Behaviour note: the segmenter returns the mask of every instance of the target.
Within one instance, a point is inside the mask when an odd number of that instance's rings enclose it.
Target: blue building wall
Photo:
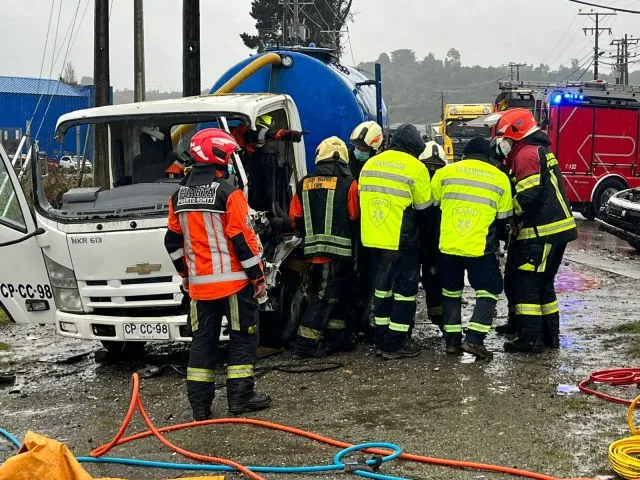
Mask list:
[[[0,77],[0,130],[19,129],[24,133],[27,121],[33,118],[31,129],[32,140],[38,140],[40,152],[45,152],[49,157],[58,159],[62,154],[76,154],[76,129],[69,131],[61,145],[55,138],[55,128],[58,118],[62,115],[73,111],[93,107],[94,86],[71,87],[55,80],[42,80],[35,78],[11,77]],[[81,126],[80,153],[84,147],[87,128]],[[87,158],[92,159],[93,139],[89,138],[87,146]],[[112,88],[110,96],[112,101]]]

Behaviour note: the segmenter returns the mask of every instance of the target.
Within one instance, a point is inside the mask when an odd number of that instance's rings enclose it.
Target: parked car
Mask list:
[[[634,248],[640,251],[640,188],[632,188],[615,193],[609,199],[605,206],[601,208],[599,216],[596,220],[600,225],[600,229],[616,236],[626,241]]]
[[[72,170],[76,171],[79,170],[82,159],[77,157],[74,157],[67,155],[61,157],[59,163],[59,167],[64,170]],[[92,163],[88,160],[85,159],[84,164],[84,173],[92,172]]]

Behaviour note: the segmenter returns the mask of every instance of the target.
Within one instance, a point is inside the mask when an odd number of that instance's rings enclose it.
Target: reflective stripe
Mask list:
[[[540,226],[537,227],[537,236],[535,229],[530,227],[522,229],[519,233],[517,239],[519,240],[523,240],[552,235],[576,228],[575,220],[571,217],[553,223]]]
[[[496,219],[505,219],[510,217],[513,216],[513,210],[508,210],[510,211],[502,212],[498,212],[496,215]]]
[[[460,178],[447,178],[442,181],[442,185],[460,185],[473,187],[488,190],[496,193],[501,196],[505,193],[504,189],[496,185],[489,183],[475,180]]]
[[[212,213],[203,212],[202,214],[205,226],[211,258],[213,273],[223,273],[222,260],[222,255],[220,251],[218,236],[213,224]],[[224,236],[221,240],[225,241]]]
[[[230,272],[232,268],[231,267],[231,257],[229,251],[227,240],[220,215],[212,213],[212,220],[217,236],[219,240],[218,245],[221,255],[222,260],[223,272]]]
[[[400,324],[392,322],[390,322],[389,325],[389,330],[399,332],[406,333],[410,330],[410,325],[406,324]]]
[[[497,204],[494,200],[476,195],[462,193],[448,192],[443,195],[443,199],[451,199],[467,201],[474,203],[482,204],[487,205],[497,210]]]
[[[190,305],[190,320],[193,333],[199,329],[199,322],[197,306],[197,301],[195,300],[191,300]]]
[[[443,288],[442,291],[442,295],[449,298],[461,298],[463,293],[463,290],[457,291],[450,291]]]
[[[569,217],[573,218],[563,197],[560,191],[557,178],[556,177],[555,172],[551,171],[550,174],[550,179],[554,187],[557,199],[562,208],[564,212],[566,217],[569,218]]]
[[[333,212],[334,204],[335,190],[327,190],[327,197],[325,207],[325,215],[324,234],[330,235],[332,231],[333,219]]]
[[[443,307],[441,306],[435,306],[431,307],[427,307],[427,312],[428,316],[441,316],[443,313]]]
[[[377,326],[388,326],[390,323],[390,317],[374,317],[374,325]]]
[[[479,324],[481,323],[474,322],[470,322],[468,325],[468,330],[484,334],[488,334],[491,329],[491,325]]]
[[[229,281],[249,279],[246,274],[243,270],[242,272],[236,272],[216,274],[206,275],[189,275],[189,283],[192,285],[198,285],[210,283],[216,283]]]
[[[559,312],[559,305],[557,299],[556,301],[550,302],[551,303],[541,305],[542,315],[548,315]]]
[[[476,293],[476,298],[489,298],[498,301],[500,295],[496,295],[484,290],[477,290]]]
[[[175,261],[179,259],[184,256],[184,252],[185,253],[183,248],[181,248],[170,254],[170,257],[172,261]]]
[[[553,245],[545,243],[541,262],[536,271],[540,273],[545,272],[546,268],[546,265],[552,246]]]
[[[250,378],[254,376],[254,369],[253,365],[248,364],[244,365],[227,365],[227,379],[233,379]]]
[[[310,205],[309,192],[304,190],[302,193],[303,212],[305,228],[305,238],[313,236],[313,229],[311,213],[310,209]]]
[[[322,242],[327,243],[331,243],[348,247],[352,247],[352,243],[351,239],[331,235],[323,234],[317,234],[309,237],[304,237],[305,244],[310,244]]]
[[[298,329],[298,335],[304,338],[310,339],[311,340],[318,341],[322,339],[322,332],[319,331],[308,327],[302,326],[301,325]]]
[[[246,269],[254,266],[259,264],[260,262],[260,258],[257,254],[256,256],[250,258],[250,259],[242,261],[241,262],[242,267]]]
[[[394,196],[405,198],[411,198],[410,192],[394,188],[374,185],[361,185],[361,191],[382,193]]]
[[[326,328],[330,330],[342,330],[346,329],[346,322],[345,320],[337,319],[331,319],[329,320],[328,320]]]
[[[258,131],[258,141],[256,142],[256,146],[260,147],[265,145],[266,143],[266,135],[268,132],[268,126],[265,126],[265,128],[260,128]]]
[[[461,333],[462,331],[462,325],[460,324],[444,324],[444,329],[446,333]]]
[[[362,171],[360,177],[380,178],[401,183],[411,186],[415,185],[415,181],[411,178],[396,174],[392,173],[382,172],[376,171],[366,170]]]
[[[541,305],[537,304],[516,304],[516,315],[538,316],[542,316],[542,309]]]
[[[394,294],[394,300],[396,301],[415,302],[416,300],[416,296],[405,296],[395,293]]]
[[[414,204],[414,209],[420,211],[418,210],[423,210],[433,205],[434,203],[434,202],[430,200],[430,201],[424,203],[418,204]]]
[[[391,291],[383,291],[375,289],[374,293],[375,297],[380,298],[389,298],[393,297],[393,292]]]
[[[350,257],[352,254],[352,250],[349,248],[344,248],[328,245],[312,245],[310,246],[305,246],[304,253],[308,255],[312,254],[321,253],[327,253]]]
[[[518,193],[522,192],[526,190],[540,185],[540,181],[541,179],[540,174],[534,174],[523,179],[516,184],[515,188]]]
[[[523,210],[518,201],[514,196],[513,200],[514,210],[515,214],[519,216],[523,214]]]
[[[554,154],[550,152],[548,153],[547,153],[545,157],[547,161],[547,165],[549,168],[553,168],[554,166],[558,165],[558,162]]]
[[[191,242],[187,215],[182,215],[182,213],[179,217],[180,224],[184,239],[184,246],[186,254],[186,260],[187,270],[194,273],[196,272],[195,261],[195,257]]]
[[[524,271],[536,272],[536,266],[530,263],[526,263],[517,267],[517,270]]]
[[[234,331],[240,331],[240,323],[238,302],[238,298],[237,294],[229,296],[230,317],[231,329]]]
[[[187,380],[190,381],[210,383],[215,383],[215,370],[205,369],[199,368],[187,367]]]

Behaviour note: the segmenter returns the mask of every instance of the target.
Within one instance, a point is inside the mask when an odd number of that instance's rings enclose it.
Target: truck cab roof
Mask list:
[[[90,123],[99,123],[120,118],[183,114],[230,113],[246,116],[249,120],[252,126],[255,126],[255,119],[264,112],[273,109],[274,104],[292,102],[292,99],[288,95],[262,93],[258,94],[241,94],[209,95],[163,100],[105,106],[79,110],[60,116],[56,126],[56,137],[63,137],[70,128],[79,124]]]

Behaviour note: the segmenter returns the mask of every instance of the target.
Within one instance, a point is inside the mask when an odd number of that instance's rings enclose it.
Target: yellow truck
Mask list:
[[[493,112],[493,106],[490,102],[480,104],[446,104],[443,111],[443,119],[440,123],[440,133],[443,137],[443,146],[447,156],[448,161],[457,160],[461,158],[463,149],[471,139],[477,136],[483,136],[487,138],[491,136],[489,127],[480,126],[469,126],[465,123]]]

